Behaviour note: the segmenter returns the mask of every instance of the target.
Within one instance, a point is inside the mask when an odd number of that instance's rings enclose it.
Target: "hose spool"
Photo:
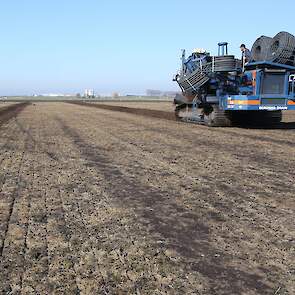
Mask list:
[[[225,55],[223,56],[215,56],[214,59],[214,65],[212,61],[212,71],[215,72],[227,72],[234,71],[236,68],[236,60],[234,56],[235,55]]]
[[[295,63],[295,37],[291,34],[287,32],[280,32],[274,37],[270,47],[268,59],[274,62],[283,64],[294,65]]]
[[[262,36],[258,38],[254,43],[251,50],[252,58],[255,61],[261,61],[268,60],[269,56],[269,52],[273,41],[273,38],[265,36]]]
[[[295,37],[291,34],[287,32],[280,32],[273,38],[271,38],[266,36],[262,36],[257,39],[254,43],[251,51],[253,61],[269,61],[282,64],[291,65],[295,65]]]

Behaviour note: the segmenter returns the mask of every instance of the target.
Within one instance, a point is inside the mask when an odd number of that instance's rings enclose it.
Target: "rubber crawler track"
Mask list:
[[[109,105],[101,104],[95,104],[84,102],[69,102],[67,103],[73,104],[90,107],[109,110],[129,113],[139,115],[150,117],[158,118],[175,121],[176,119],[174,113],[165,111],[155,110],[140,108],[134,108],[118,106]]]
[[[22,102],[24,103],[19,103],[6,107],[0,109],[0,126],[12,118],[17,116],[17,114],[21,112],[24,108],[30,104],[29,102]]]

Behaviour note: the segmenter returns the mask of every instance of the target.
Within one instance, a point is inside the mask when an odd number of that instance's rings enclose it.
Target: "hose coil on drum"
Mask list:
[[[234,71],[236,68],[236,60],[234,56],[232,55],[225,55],[223,56],[215,56],[214,59],[214,65],[212,61],[212,71],[217,72],[227,72]]]
[[[256,61],[261,61],[268,60],[269,56],[269,52],[273,39],[270,37],[265,36],[261,36],[255,41],[251,49],[252,59]]]
[[[295,49],[295,37],[291,34],[287,32],[279,32],[273,39],[269,52],[269,60],[271,60],[274,62],[284,64],[294,65]]]
[[[295,65],[295,37],[291,34],[287,32],[279,32],[275,37],[271,38],[266,36],[262,36],[257,39],[253,44],[251,52],[253,61],[269,61],[277,63],[291,65]]]

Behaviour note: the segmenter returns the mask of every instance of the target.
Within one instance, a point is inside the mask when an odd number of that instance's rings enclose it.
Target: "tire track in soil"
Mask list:
[[[8,216],[6,223],[6,225],[4,231],[4,239],[0,246],[0,259],[3,255],[3,252],[6,236],[11,218],[11,217],[16,200],[19,196],[20,191],[20,187],[19,184],[12,194],[12,201],[9,207],[9,211]],[[25,151],[24,153],[24,150],[21,156],[19,167],[17,173],[17,183],[20,183],[21,181],[21,168],[23,163]]]
[[[284,131],[295,129],[295,122],[283,122],[279,124],[271,127],[256,126],[258,127],[248,126],[240,127],[238,131],[234,131],[230,128],[215,128],[204,126],[197,124],[198,128],[205,128],[210,129],[210,132],[221,133],[226,135],[230,134],[236,137],[239,137],[245,139],[250,139],[267,143],[276,143],[280,145],[284,144],[291,147],[294,147],[294,142],[284,139],[278,139],[274,137],[263,137],[260,135],[255,135],[248,133],[252,130],[286,130]],[[173,112],[155,110],[140,108],[135,108],[118,106],[99,104],[93,104],[85,102],[67,102],[67,103],[76,105],[81,106],[102,109],[112,111],[129,113],[131,114],[149,117],[167,120],[173,121],[177,121]],[[247,134],[240,134],[240,130],[247,130]],[[186,122],[181,122],[181,124],[187,124]],[[187,123],[192,124],[193,123]]]
[[[1,277],[0,279],[3,283],[2,291],[7,293],[12,292],[12,293],[19,292],[22,287],[22,278],[25,267],[24,257],[27,250],[27,246],[26,242],[28,229],[28,221],[30,209],[30,196],[29,187],[31,168],[29,161],[28,154],[29,143],[27,136],[24,141],[24,147],[23,151],[17,176],[18,180],[17,188],[13,194],[12,201],[9,211],[9,215],[6,225],[4,242],[1,247]]]
[[[12,118],[16,118],[18,114],[24,110],[30,103],[24,102],[26,103],[19,103],[5,107],[0,109],[0,127],[1,129],[1,125],[7,122]],[[16,199],[15,194],[19,195],[19,186],[12,194],[12,202],[9,207],[8,212],[8,217],[6,224],[4,228],[3,241],[1,238],[0,251],[0,258],[2,258],[4,245],[6,236],[8,230],[8,226],[10,221],[14,205]],[[20,172],[24,157],[25,151],[25,149],[22,153],[19,167],[17,172],[17,176],[18,182],[18,184],[21,178],[20,173]],[[12,136],[10,135],[7,139],[6,143],[5,142],[4,147],[9,148],[11,148],[11,146],[7,144],[11,138],[11,142],[15,141],[16,136]],[[4,175],[2,182],[0,193],[2,192],[3,186],[5,182],[5,180],[8,174],[8,170]],[[1,161],[0,166],[2,165],[4,158]],[[25,146],[26,144],[26,139],[25,141]],[[11,164],[13,160],[14,159],[12,159]]]
[[[142,185],[127,177],[119,170],[115,167],[110,159],[105,156],[103,149],[98,151],[96,146],[93,146],[84,141],[76,131],[69,126],[61,119],[59,119],[60,124],[62,125],[66,135],[72,138],[74,144],[78,147],[86,161],[88,161],[90,166],[102,173],[108,186],[109,193],[120,202],[123,206],[127,205],[137,209],[140,215],[150,229],[153,234],[160,234],[165,240],[169,241],[171,247],[177,250],[180,255],[188,260],[193,259],[194,263],[190,263],[191,270],[199,272],[210,280],[212,288],[212,292],[219,290],[220,294],[242,294],[246,290],[259,291],[264,290],[262,294],[269,294],[272,290],[268,283],[263,282],[264,278],[262,274],[246,272],[235,268],[231,268],[228,264],[232,257],[225,253],[221,253],[210,244],[210,233],[208,227],[200,221],[198,217],[191,213],[189,214],[175,203],[171,204],[166,203],[168,193],[170,198],[177,198],[177,195],[173,196],[170,192],[161,191],[155,188]],[[174,223],[167,217],[174,212],[180,212],[185,213],[192,219],[192,224],[185,228],[178,228],[170,225]],[[215,279],[222,274],[222,281],[224,285],[220,285]],[[200,259],[197,253],[205,253],[206,259]],[[218,254],[219,259],[216,259],[216,254]],[[162,213],[160,208],[165,209]],[[140,209],[138,208],[150,208],[148,209]],[[230,285],[225,282],[231,282]],[[191,239],[193,234],[194,240]]]
[[[32,200],[32,188],[33,190],[32,183],[34,178],[35,170],[34,161],[32,161],[32,157],[31,156],[33,151],[35,147],[33,142],[31,142],[29,137],[27,135],[27,138],[25,144],[25,152],[27,156],[27,160],[29,169],[28,169],[27,173],[23,177],[26,184],[28,197],[28,203],[27,201],[28,210],[27,208],[28,214],[27,219],[25,225],[24,246],[22,252],[22,259],[23,267],[20,276],[20,281],[19,290],[22,290],[23,286],[23,280],[24,274],[26,270],[26,258],[25,260],[28,250],[28,234],[30,219],[30,217],[32,213],[32,208],[31,204]]]
[[[59,170],[60,168],[59,160],[56,156],[56,152],[50,149],[51,145],[50,138],[50,133],[44,118],[41,118],[41,131],[38,144],[39,160],[43,167],[42,172],[39,172],[39,182],[44,190],[44,199],[46,210],[46,233],[47,245],[48,267],[48,288],[46,291],[50,293],[63,294],[80,294],[81,290],[79,288],[77,280],[78,276],[77,273],[76,260],[71,243],[71,232],[66,220],[66,214],[65,209],[61,195],[61,189],[59,186],[57,177],[55,175],[55,169]],[[53,148],[58,148],[55,143]]]
[[[17,118],[16,117],[20,112],[24,110],[25,107],[29,105],[28,103],[16,103],[18,104],[11,105],[7,107],[0,108],[0,126],[6,123],[13,118]],[[13,150],[13,144],[12,144],[15,140],[16,136],[15,137],[16,129],[17,128],[13,128],[14,132],[12,134],[8,134],[4,143],[1,148],[1,154],[2,158],[0,161],[0,166],[1,168],[3,162],[6,158],[7,155],[9,155],[9,151]],[[4,173],[4,176],[1,176],[1,182],[0,187],[2,188],[3,185],[5,181],[5,177],[8,173]],[[3,149],[5,149],[4,153]],[[1,190],[0,188],[0,192],[1,194]],[[11,144],[9,144],[10,141]]]
[[[5,140],[1,147],[0,146],[1,154],[0,167],[1,167],[3,162],[6,158],[6,155],[9,155],[10,150],[13,149],[12,143],[15,139],[16,128],[11,127],[11,130],[6,129],[6,132],[4,137],[1,133],[1,139],[4,138],[5,138]],[[9,132],[11,134],[6,134]],[[0,132],[2,131],[0,128]],[[11,132],[12,131],[14,132]]]
[[[48,151],[48,149],[46,148],[42,148],[40,144],[35,139],[32,135],[30,131],[31,130],[26,130],[22,125],[22,124],[17,121],[17,119],[16,118],[16,122],[20,130],[27,135],[28,139],[32,142],[37,146],[41,153],[44,153],[53,160],[58,161],[58,158],[55,157],[53,152]]]
[[[15,189],[10,195],[8,203],[10,202],[7,209],[8,213],[8,217],[5,218],[6,212],[2,212],[0,222],[1,220],[0,230],[1,228],[0,237],[0,259],[2,258],[4,245],[9,223],[13,209],[14,204],[16,199],[15,194],[19,192]],[[5,123],[14,118],[27,107],[30,103],[19,103],[6,107],[0,108],[0,128]],[[15,127],[13,134],[8,135],[6,141],[3,146],[6,149],[0,163],[0,168],[8,155],[11,160],[6,167],[10,167],[13,162],[15,162],[15,155],[9,155],[14,148],[13,143],[17,137],[15,135],[17,131]],[[3,187],[9,174],[9,169],[6,169],[3,175],[1,175],[1,185],[0,194],[3,194]],[[24,155],[23,152],[20,161],[20,165],[16,173],[18,181],[20,179],[20,171]],[[5,210],[6,205],[4,208],[0,208]]]
[[[15,197],[10,208],[10,215],[7,223],[7,227],[5,239],[9,239],[9,243],[7,246],[5,255],[3,256],[3,249],[2,247],[1,260],[4,264],[5,272],[3,271],[1,280],[5,282],[3,288],[3,292],[5,288],[7,292],[12,292],[14,293],[20,291],[22,288],[23,275],[26,267],[25,262],[25,257],[27,250],[27,238],[29,222],[29,217],[31,209],[31,202],[30,189],[31,175],[35,173],[30,164],[31,160],[30,157],[30,153],[32,149],[32,144],[29,139],[21,129],[22,135],[20,136],[25,136],[24,147],[21,161],[18,173],[18,188],[14,195]],[[20,201],[21,195],[24,195],[21,200]],[[22,236],[18,235],[21,231]],[[17,205],[20,208],[15,209]],[[10,236],[7,236],[11,230]],[[14,241],[18,238],[18,242]],[[26,216],[25,212],[29,213]],[[26,168],[28,168],[26,173]]]
[[[4,240],[6,236],[7,230],[12,208],[13,197],[16,192],[14,186],[18,183],[19,175],[23,155],[22,151],[19,158],[15,153],[11,153],[15,148],[12,143],[17,133],[16,129],[14,128],[14,132],[12,137],[8,137],[6,144],[7,149],[3,156],[1,163],[1,168],[5,171],[1,176],[1,183],[0,194],[1,198],[0,231],[0,260],[2,255],[4,244]],[[16,168],[14,171],[12,167]]]
[[[21,294],[49,294],[48,273],[48,249],[46,225],[47,223],[47,207],[45,197],[46,191],[42,189],[42,183],[39,182],[39,174],[43,167],[39,158],[39,152],[43,153],[37,149],[37,140],[40,139],[40,124],[30,124],[30,129],[23,128],[23,131],[27,133],[31,144],[31,157],[30,162],[32,163],[33,173],[30,191],[31,199],[31,206],[29,214],[29,223],[26,241],[26,252],[24,253],[25,267],[22,277],[21,290]]]
[[[25,102],[23,103],[19,103],[6,107],[0,109],[0,126],[8,121],[12,118],[17,116],[20,112],[24,110],[24,108],[31,104],[29,102]]]

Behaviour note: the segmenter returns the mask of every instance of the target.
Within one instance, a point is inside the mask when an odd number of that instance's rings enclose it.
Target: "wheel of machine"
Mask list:
[[[208,108],[204,110],[204,121],[207,126],[212,127],[228,127],[232,125],[231,119],[230,117],[230,113],[226,111],[220,109],[219,106],[215,105],[211,106],[208,107]]]

